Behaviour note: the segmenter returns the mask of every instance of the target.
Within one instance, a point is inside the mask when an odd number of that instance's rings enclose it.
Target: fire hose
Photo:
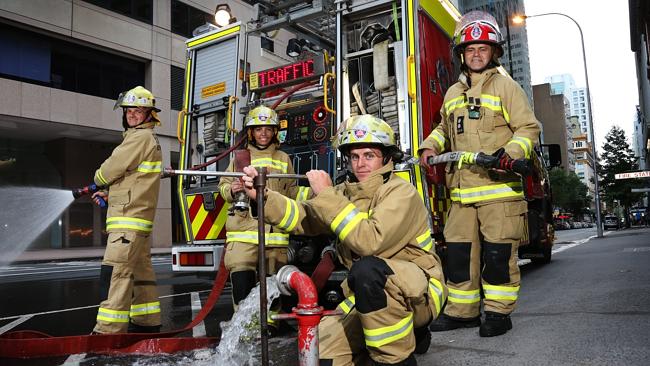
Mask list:
[[[461,168],[463,164],[476,165],[488,169],[497,169],[516,173],[525,176],[532,174],[533,169],[531,160],[523,158],[519,159],[512,159],[504,152],[503,147],[491,155],[486,154],[482,152],[476,153],[460,151],[449,152],[434,156],[428,157],[427,164],[431,166],[442,163],[454,162],[458,162],[458,167]]]

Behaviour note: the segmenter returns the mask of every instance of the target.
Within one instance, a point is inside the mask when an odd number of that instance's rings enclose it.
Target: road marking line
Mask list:
[[[552,250],[552,254],[560,253],[561,252],[567,250],[571,248],[585,243],[592,239],[597,237],[597,235],[593,235],[593,236],[575,241],[573,241],[569,244],[562,244],[562,246],[556,247],[556,245],[554,245],[555,249]],[[517,263],[519,267],[528,264],[532,262],[531,259],[519,259]],[[606,233],[603,235],[607,235],[610,233]]]
[[[193,292],[189,295],[191,296],[191,300],[192,318],[195,319],[202,307],[201,300],[198,292]],[[207,335],[205,325],[203,321],[202,321],[193,328],[193,337],[203,337]]]
[[[61,270],[60,268],[45,268],[38,272],[11,273],[9,274],[0,274],[0,278],[5,277],[11,277],[22,276],[33,275],[46,274],[57,273],[70,272],[93,271],[100,270],[100,266],[91,266],[91,267],[76,269]],[[165,265],[165,263],[154,263],[153,266]]]
[[[81,362],[85,360],[86,353],[82,353],[80,354],[76,354],[70,355],[62,365],[63,366],[78,366],[82,363]]]
[[[5,317],[0,318],[0,321],[16,319],[23,317],[28,316],[32,317],[33,316],[54,314],[59,313],[71,311],[87,309],[92,308],[98,308],[100,305],[92,305],[88,306],[56,310],[51,311],[26,314],[17,315]],[[187,292],[185,293],[173,294],[169,295],[159,296],[159,299],[169,298],[174,297],[188,295],[192,293]],[[204,290],[196,292],[199,293],[209,292],[212,290]]]
[[[32,315],[25,315],[27,316],[23,316],[16,320],[0,328],[0,335],[3,334],[9,330],[10,330],[28,320],[32,318],[34,316]]]

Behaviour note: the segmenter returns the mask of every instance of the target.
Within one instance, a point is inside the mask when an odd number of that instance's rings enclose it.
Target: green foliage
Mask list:
[[[554,206],[558,207],[564,212],[569,212],[577,216],[583,214],[590,204],[591,199],[588,195],[588,188],[574,172],[568,173],[565,170],[558,168],[550,170],[549,175],[553,197],[553,202]]]
[[[601,196],[608,205],[608,207],[613,207],[613,201],[617,200],[627,209],[640,200],[643,195],[639,193],[631,193],[631,188],[636,188],[641,186],[641,180],[633,179],[615,180],[615,174],[639,170],[637,161],[626,139],[625,133],[621,128],[614,126],[607,134],[600,154],[598,163],[600,192]]]

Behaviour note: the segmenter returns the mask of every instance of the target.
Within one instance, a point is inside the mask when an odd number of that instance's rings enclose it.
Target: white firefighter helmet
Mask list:
[[[155,107],[155,96],[148,90],[141,86],[137,86],[127,91],[119,94],[114,107],[115,110],[119,107],[126,108],[151,108],[151,121],[156,123],[156,125],[160,125],[160,120],[157,114],[161,110]]]

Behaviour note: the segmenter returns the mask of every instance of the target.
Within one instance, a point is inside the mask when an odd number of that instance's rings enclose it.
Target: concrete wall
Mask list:
[[[1,0],[0,5],[0,21],[38,33],[114,53],[146,62],[145,86],[155,94],[157,106],[161,109],[162,126],[156,128],[163,154],[163,166],[170,166],[170,153],[179,151],[179,144],[176,138],[177,111],[171,109],[170,65],[185,68],[186,58],[185,38],[171,32],[171,0],[153,0],[153,24],[145,23],[80,0]],[[14,139],[31,138],[38,133],[40,142],[47,142],[62,138],[64,130],[89,141],[120,143],[121,112],[113,110],[114,100],[61,90],[0,77],[0,136],[12,132]],[[262,70],[274,65],[292,61],[285,56],[287,41],[293,36],[285,31],[271,32],[275,46],[275,53],[261,50],[259,37],[250,37],[250,51],[248,58],[252,70]],[[169,180],[163,180],[154,227],[153,242],[154,247],[167,247],[171,245],[171,222],[172,194]],[[93,169],[76,167],[65,163],[65,169],[74,169],[76,173],[64,172],[63,186],[77,185],[82,180],[86,184],[92,179]],[[241,1],[227,1],[235,17],[244,23],[252,17],[252,6]],[[186,4],[212,14],[219,0],[181,0]],[[54,133],[50,136],[43,132],[45,125]],[[81,150],[69,147],[74,151],[71,156],[79,155]]]

